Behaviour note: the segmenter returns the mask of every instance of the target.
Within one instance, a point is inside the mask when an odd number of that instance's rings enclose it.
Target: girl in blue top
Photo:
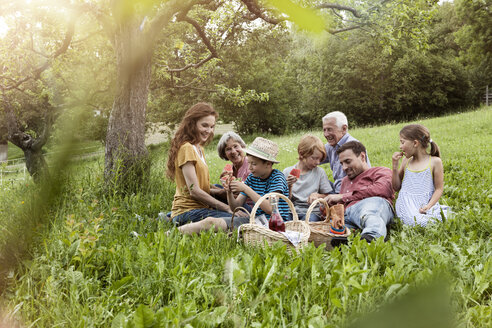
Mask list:
[[[439,147],[432,140],[428,129],[420,124],[412,124],[404,127],[400,132],[400,152],[395,152],[392,157],[393,169],[392,184],[395,191],[399,191],[398,198],[396,202],[396,214],[402,220],[404,224],[426,226],[430,220],[436,219],[441,221],[441,210],[446,211],[449,209],[445,206],[441,206],[438,202],[443,192],[444,179],[443,170]],[[403,158],[400,168],[398,168],[399,160]],[[426,152],[430,144],[430,153]]]

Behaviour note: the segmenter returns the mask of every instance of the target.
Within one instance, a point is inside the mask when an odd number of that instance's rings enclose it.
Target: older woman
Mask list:
[[[233,167],[232,176],[236,178],[240,178],[244,182],[250,173],[248,162],[243,149],[246,148],[246,144],[240,136],[232,131],[224,133],[217,145],[217,150],[220,158],[231,162]],[[226,191],[219,185],[214,185],[211,190],[211,194],[221,199],[226,200]],[[224,170],[221,175],[221,177],[230,174]]]
[[[237,178],[241,178],[242,181],[245,181],[250,172],[249,169],[248,162],[243,149],[246,148],[246,145],[242,138],[234,132],[230,131],[224,134],[221,138],[218,143],[217,149],[220,159],[228,160],[232,163],[233,169],[232,175]]]

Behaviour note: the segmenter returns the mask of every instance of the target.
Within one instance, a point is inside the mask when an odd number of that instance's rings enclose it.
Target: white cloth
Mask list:
[[[299,232],[295,231],[288,230],[284,232],[279,232],[281,233],[296,247],[301,241],[303,234]]]

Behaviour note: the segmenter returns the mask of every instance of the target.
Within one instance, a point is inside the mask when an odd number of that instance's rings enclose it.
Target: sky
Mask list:
[[[5,22],[4,18],[0,16],[0,38],[6,37],[5,36],[8,30],[8,27],[6,23]]]

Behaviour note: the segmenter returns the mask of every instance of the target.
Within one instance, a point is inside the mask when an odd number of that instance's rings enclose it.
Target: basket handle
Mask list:
[[[282,194],[273,192],[272,193],[268,193],[259,198],[257,202],[255,204],[250,214],[250,223],[253,224],[255,223],[255,215],[258,208],[263,201],[269,198],[273,195],[277,196],[280,200],[280,198],[286,201],[292,213],[293,219],[293,221],[299,221],[298,216],[295,210],[295,208],[293,204],[289,198]]]
[[[230,231],[232,232],[234,230],[234,226],[233,224],[235,215],[239,210],[243,210],[246,213],[250,215],[249,211],[243,207],[239,206],[233,210],[231,220],[231,224]]]
[[[319,198],[315,200],[314,200],[310,206],[309,207],[306,213],[305,218],[306,223],[309,223],[309,219],[311,214],[314,209],[318,204],[318,203],[322,203],[325,206],[326,210],[326,217],[324,221],[322,222],[329,222],[330,220],[330,212],[328,204],[324,198]]]

